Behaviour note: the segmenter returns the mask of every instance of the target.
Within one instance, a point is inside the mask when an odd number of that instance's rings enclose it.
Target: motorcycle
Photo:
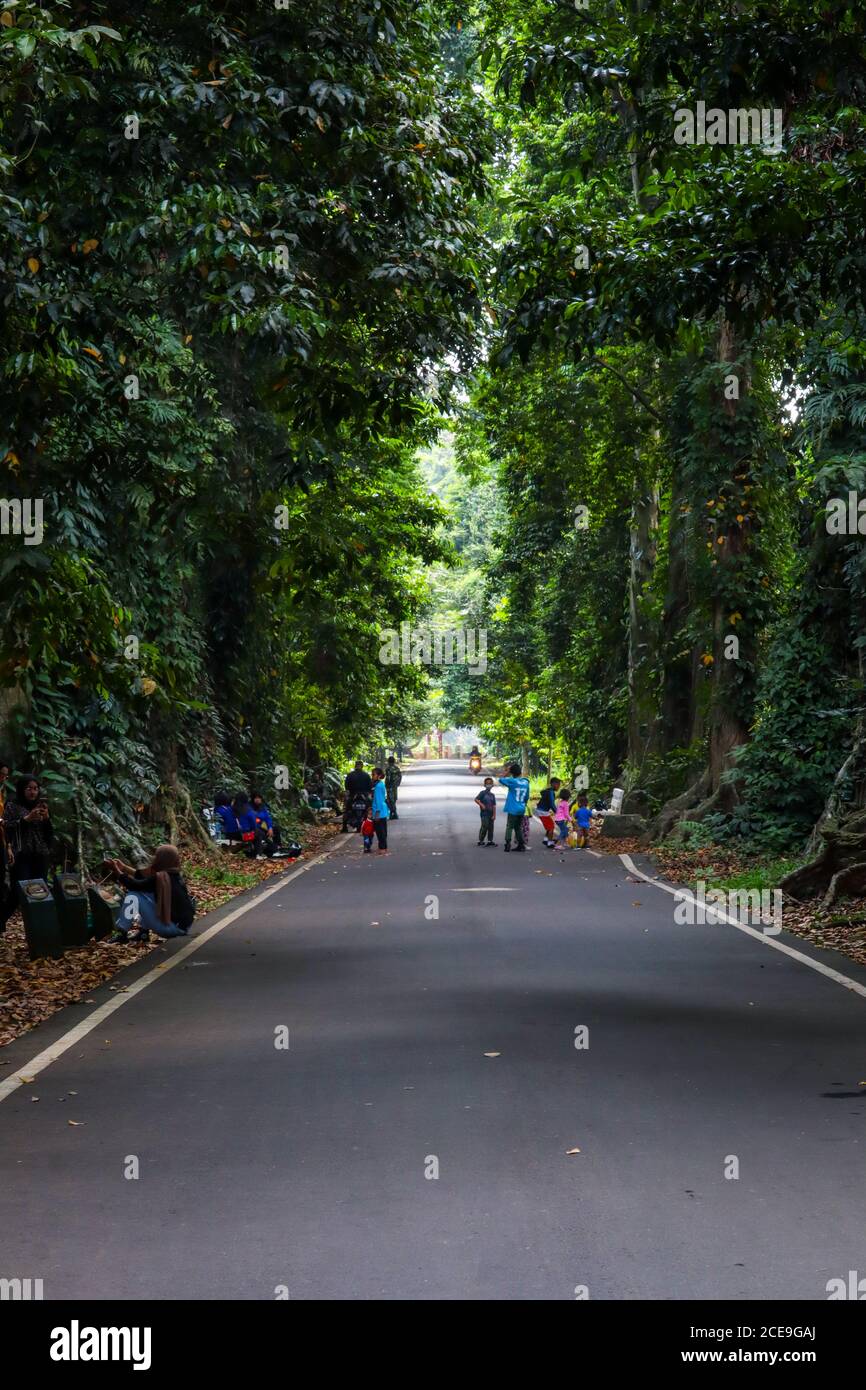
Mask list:
[[[470,757],[469,764],[469,770],[471,774],[477,775],[481,773],[482,767],[482,760],[480,756],[475,754]]]
[[[355,831],[360,831],[362,823],[366,815],[369,802],[365,796],[360,794],[353,797],[349,810],[347,818],[347,824]]]

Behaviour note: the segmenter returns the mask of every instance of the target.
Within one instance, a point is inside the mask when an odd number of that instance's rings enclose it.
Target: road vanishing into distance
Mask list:
[[[338,1299],[342,1300],[827,1299],[827,1281],[865,1270],[866,997],[732,925],[678,925],[673,896],[633,875],[617,856],[545,850],[535,821],[530,854],[502,854],[502,787],[496,849],[477,848],[476,780],[460,762],[430,762],[405,775],[388,857],[362,856],[359,836],[345,834],[324,858],[207,916],[189,941],[171,942],[92,995],[96,1005],[68,1008],[0,1053],[0,1219],[0,1277],[42,1278],[45,1299]],[[784,935],[774,939],[866,985],[866,970]]]

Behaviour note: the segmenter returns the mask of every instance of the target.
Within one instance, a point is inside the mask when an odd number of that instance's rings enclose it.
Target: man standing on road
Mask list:
[[[348,829],[347,821],[352,802],[356,796],[363,795],[369,804],[372,793],[372,780],[370,776],[364,769],[363,763],[360,759],[355,762],[354,769],[346,777],[344,782],[345,792],[342,827],[342,832],[347,833]]]
[[[523,841],[522,827],[529,796],[530,786],[528,778],[521,776],[520,764],[512,763],[509,769],[511,776],[499,778],[499,783],[507,788],[508,792],[504,806],[506,817],[504,852],[510,852],[512,833],[515,838],[515,852],[525,852],[526,847]]]
[[[402,772],[397,764],[395,757],[391,755],[388,759],[385,771],[385,789],[391,819],[398,819],[396,806],[399,786],[402,781]]]

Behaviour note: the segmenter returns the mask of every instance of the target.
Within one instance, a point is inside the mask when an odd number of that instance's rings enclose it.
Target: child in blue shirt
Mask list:
[[[579,794],[574,812],[574,820],[577,830],[577,841],[578,847],[585,848],[588,842],[592,813],[587,804],[588,800],[586,792]]]
[[[527,849],[523,839],[523,823],[529,798],[530,786],[528,778],[522,776],[519,763],[512,763],[509,768],[510,776],[499,778],[499,783],[509,788],[504,807],[507,816],[504,850],[510,853],[512,836],[515,840],[515,851],[524,853]]]

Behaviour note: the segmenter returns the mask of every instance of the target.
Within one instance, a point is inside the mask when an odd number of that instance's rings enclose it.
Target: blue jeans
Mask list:
[[[556,823],[558,830],[559,843],[562,843],[566,841],[569,833],[569,821],[557,821]]]
[[[163,923],[160,919],[153,894],[128,890],[124,897],[116,923],[117,929],[126,933],[133,928],[133,920],[136,916],[140,917],[141,930],[148,930],[163,938],[172,938],[180,936],[187,936],[187,932],[173,923]]]

